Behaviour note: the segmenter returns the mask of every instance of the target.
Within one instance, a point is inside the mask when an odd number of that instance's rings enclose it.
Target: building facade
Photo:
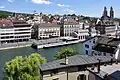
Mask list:
[[[98,38],[97,36],[89,38],[88,39],[82,42],[82,51],[79,52],[86,54],[85,55],[93,56],[93,48],[97,42]]]
[[[0,20],[0,40],[1,44],[8,43],[21,42],[25,41],[29,41],[31,37],[31,26],[26,23],[26,22],[18,20]]]
[[[60,28],[61,26],[56,24],[48,23],[42,23],[40,24],[39,24],[35,26],[34,27],[34,33],[36,34],[34,34],[36,37],[36,39],[40,39],[49,38],[56,37],[60,37]]]
[[[61,36],[72,36],[74,32],[79,32],[81,26],[82,28],[83,24],[80,24],[71,18],[68,19],[65,19],[63,25],[62,23],[61,32]]]

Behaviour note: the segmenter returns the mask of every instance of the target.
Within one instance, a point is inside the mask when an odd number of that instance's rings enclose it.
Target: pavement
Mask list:
[[[52,43],[63,42],[63,41],[59,39],[61,38],[51,38],[50,39],[38,40],[33,40],[38,43],[36,44],[42,44],[40,45],[44,44],[48,44]]]
[[[29,41],[25,42],[21,42],[13,43],[9,43],[1,44],[0,46],[0,50],[13,48],[20,47],[24,47],[30,45],[32,45],[33,42],[32,41]]]

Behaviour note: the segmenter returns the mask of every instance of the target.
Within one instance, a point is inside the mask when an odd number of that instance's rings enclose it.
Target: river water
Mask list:
[[[77,43],[79,44],[76,44],[65,46],[50,48],[42,49],[36,50],[38,49],[34,49],[30,47],[21,48],[13,49],[6,50],[0,51],[0,80],[4,79],[3,78],[3,76],[4,66],[5,62],[11,60],[11,59],[16,57],[17,56],[22,56],[29,55],[33,53],[40,53],[42,57],[45,57],[49,63],[49,61],[52,61],[54,60],[55,53],[59,51],[60,51],[61,48],[69,47],[74,49],[79,53],[81,53],[83,49],[82,50],[82,46],[81,43]]]

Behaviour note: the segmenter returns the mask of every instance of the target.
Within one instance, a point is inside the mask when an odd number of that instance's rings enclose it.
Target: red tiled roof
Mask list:
[[[6,27],[11,27],[22,26],[20,27],[25,26],[31,26],[24,21],[22,20],[11,20],[3,19],[1,20],[0,21],[0,27],[3,27],[1,28]]]
[[[1,20],[0,21],[0,27],[13,27],[14,26],[11,20],[3,19]]]
[[[19,24],[26,23],[24,20],[12,20],[13,24]]]

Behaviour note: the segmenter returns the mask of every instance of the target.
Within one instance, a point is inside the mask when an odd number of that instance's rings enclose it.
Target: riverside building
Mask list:
[[[20,42],[29,41],[31,37],[31,26],[29,25],[25,22],[21,20],[10,20],[2,19],[4,20],[0,20],[0,42],[1,46],[3,44],[11,43]]]
[[[80,27],[84,24],[80,24],[73,19],[71,18],[67,19],[65,19],[63,24],[61,28],[61,36],[72,36],[74,32],[78,32],[80,29]]]
[[[36,39],[42,39],[49,38],[60,37],[60,28],[61,26],[57,24],[47,23],[42,23],[34,25],[33,30],[34,28],[34,34],[33,34]]]
[[[78,22],[71,18],[67,18],[69,19],[65,19],[61,28],[61,36],[72,36],[78,38],[82,41],[86,40],[86,39],[89,35],[89,23],[85,22]]]

